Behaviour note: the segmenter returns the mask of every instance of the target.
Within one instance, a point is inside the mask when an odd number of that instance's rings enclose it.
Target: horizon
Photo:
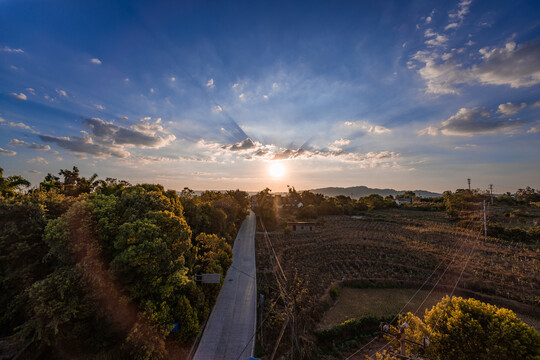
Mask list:
[[[77,166],[84,177],[95,173],[136,183],[158,183],[169,189],[271,189],[275,192],[287,192],[287,184],[299,189],[364,186],[381,189],[419,189],[438,193],[467,187],[466,178],[472,178],[472,188],[486,189],[494,183],[494,193],[501,194],[527,187],[540,188],[540,21],[540,3],[529,1],[410,1],[321,3],[307,2],[259,2],[237,1],[218,4],[206,1],[108,2],[75,3],[65,0],[47,4],[37,1],[7,1],[0,3],[0,165],[6,175],[20,175],[37,185],[47,174]]]

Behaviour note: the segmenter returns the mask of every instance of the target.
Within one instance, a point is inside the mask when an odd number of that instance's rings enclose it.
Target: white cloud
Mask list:
[[[521,103],[514,103],[508,102],[504,104],[500,104],[498,107],[497,113],[500,113],[504,115],[510,116],[515,114],[527,106],[525,102]]]
[[[173,76],[169,79],[174,82],[176,81],[176,77]]]
[[[510,132],[514,131],[523,124],[523,121],[510,119],[506,120],[494,120],[490,118],[490,112],[481,108],[461,108],[458,112],[447,120],[443,121],[439,127],[434,127],[430,126],[419,131],[419,135],[436,135],[441,132],[443,135],[466,136],[472,136],[476,134],[485,134],[499,132]]]
[[[40,163],[46,165],[49,163],[42,157],[36,157],[31,159],[30,159],[26,162],[31,163]]]
[[[206,85],[209,88],[213,88],[215,87],[214,80],[212,77],[211,79],[209,79]]]
[[[102,61],[100,59],[96,58],[92,58],[91,60],[90,58],[90,62],[94,64],[101,65],[102,63]]]
[[[448,37],[444,35],[437,34],[436,33],[434,37],[430,39],[425,41],[425,45],[426,44],[430,46],[440,46],[444,45],[448,41]]]
[[[463,145],[455,146],[454,149],[456,150],[460,150],[473,149],[477,147],[477,145],[475,144],[465,144]]]
[[[60,96],[67,97],[67,92],[64,90],[62,90],[56,89],[56,91]]]
[[[391,132],[391,130],[383,126],[370,124],[368,121],[364,120],[361,120],[357,121],[352,121],[354,122],[348,121],[344,122],[343,125],[347,127],[358,128],[359,128],[369,133],[376,134],[382,134]]]
[[[40,151],[50,151],[51,149],[52,148],[48,145],[44,145],[33,143],[32,144],[28,146],[31,150],[32,149]]]
[[[311,150],[303,148],[294,149],[281,147],[271,144],[265,145],[247,138],[243,141],[238,143],[227,145],[222,145],[218,143],[208,142],[201,139],[197,144],[198,147],[211,153],[212,157],[231,156],[235,155],[247,160],[252,160],[256,159],[269,161],[276,160],[301,159],[312,159],[316,158],[334,160],[344,162],[357,163],[360,167],[391,166],[399,166],[394,162],[399,156],[399,154],[391,151],[371,152],[364,154],[349,152],[345,152],[341,149],[331,145],[328,149]]]
[[[444,29],[445,31],[448,30],[455,28],[458,28],[459,26],[459,24],[457,23],[449,23]]]
[[[17,154],[17,152],[11,150],[7,150],[2,148],[0,148],[0,156],[13,156]]]
[[[12,146],[23,146],[30,145],[27,142],[17,139],[12,139],[8,144]]]
[[[341,139],[336,140],[332,143],[337,146],[342,146],[350,144],[350,140],[349,139],[345,139],[341,138]]]
[[[11,93],[11,95],[15,97],[15,98],[20,100],[25,101],[27,100],[27,96],[23,93],[22,92],[18,94],[16,93]]]
[[[35,95],[36,95],[35,93],[35,89],[31,88],[26,88],[25,90],[29,92],[30,94]]]
[[[540,82],[540,40],[535,40],[530,42],[518,45],[513,42],[506,43],[504,47],[498,48],[483,48],[479,51],[484,61],[480,64],[473,67],[472,71],[474,78],[483,84],[500,85],[509,85],[514,88],[536,85]]]
[[[527,132],[528,133],[535,133],[540,132],[540,127],[534,127],[530,128]]]
[[[445,28],[445,30],[457,28],[462,24],[465,17],[469,12],[469,9],[472,2],[471,0],[463,0],[459,2],[457,10],[451,11],[448,16],[449,18],[449,24]]]
[[[238,96],[238,97],[241,101],[245,101],[246,100],[245,95],[244,93],[243,93]]]
[[[219,113],[223,111],[223,108],[220,106],[218,105],[216,105],[212,107],[212,112],[217,113]]]
[[[540,100],[537,101],[530,106],[534,108],[536,107],[540,107]]]
[[[102,105],[98,104],[94,104],[94,107],[100,110],[105,110],[105,107]]]
[[[18,48],[11,48],[7,46],[4,46],[4,47],[0,49],[0,51],[4,52],[15,53],[24,53],[24,51],[22,49]]]
[[[97,118],[91,118],[83,120],[83,124],[92,130],[90,134],[82,130],[83,136],[63,137],[59,137],[44,135],[39,136],[42,141],[52,143],[83,156],[87,154],[102,158],[112,156],[120,158],[127,158],[132,155],[125,149],[129,147],[148,148],[157,149],[168,145],[177,138],[164,129],[159,118],[153,123],[144,119],[128,128],[128,127],[116,125],[111,122],[107,122]]]
[[[0,125],[8,126],[13,127],[17,127],[33,131],[30,126],[20,122],[19,123],[13,122],[6,122],[5,119],[4,119],[0,117]]]
[[[479,83],[485,85],[509,85],[514,88],[536,85],[540,82],[540,39],[517,46],[514,42],[506,43],[504,47],[498,48],[483,48],[478,51],[482,56],[481,62],[467,69],[461,64],[455,61],[453,56],[441,56],[435,51],[419,51],[412,56],[412,60],[416,60],[424,65],[416,71],[426,82],[426,93],[439,94],[457,94],[456,85]],[[417,67],[412,63],[408,63],[409,70]]]

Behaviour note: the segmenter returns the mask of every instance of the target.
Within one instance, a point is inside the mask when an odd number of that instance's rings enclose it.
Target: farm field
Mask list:
[[[300,328],[307,334],[319,327],[329,303],[328,290],[333,283],[356,280],[393,281],[401,287],[416,288],[428,279],[426,288],[438,282],[437,291],[449,293],[464,270],[457,288],[489,297],[487,301],[500,306],[524,308],[522,313],[535,319],[540,318],[540,259],[536,248],[489,238],[485,239],[476,232],[450,223],[442,212],[424,212],[392,209],[374,212],[364,217],[334,216],[324,217],[313,233],[271,233],[270,239],[284,272],[297,286],[298,301]],[[271,262],[270,252],[262,234],[256,236],[257,246],[258,285],[261,293],[271,300],[278,298]],[[266,339],[275,339],[285,316],[278,305],[266,310],[271,316],[264,329]],[[439,299],[431,299],[430,306]]]
[[[350,319],[358,318],[369,315],[380,317],[398,313],[412,297],[412,301],[404,308],[403,312],[415,312],[418,308],[419,310],[416,314],[420,316],[424,314],[426,309],[430,309],[440,301],[447,293],[438,291],[433,291],[428,298],[429,290],[421,290],[415,295],[417,289],[405,289],[397,288],[379,289],[375,288],[367,289],[360,289],[344,287],[341,291],[338,299],[332,308],[326,311],[319,324],[319,329],[327,329],[340,324]],[[517,315],[525,322],[539,330],[540,330],[540,320],[524,315],[518,313]],[[426,302],[420,307],[425,298]]]

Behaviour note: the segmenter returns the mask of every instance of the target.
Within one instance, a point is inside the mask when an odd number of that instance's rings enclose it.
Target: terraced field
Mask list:
[[[514,244],[478,237],[477,233],[438,221],[413,219],[391,215],[385,218],[373,218],[355,219],[348,217],[328,217],[315,233],[293,234],[272,234],[270,238],[286,273],[292,275],[296,273],[303,279],[311,295],[316,297],[323,295],[332,282],[350,279],[384,279],[407,282],[423,282],[430,277],[429,283],[434,283],[440,279],[439,285],[453,286],[471,253],[470,259],[458,287],[515,300],[532,305],[540,305],[540,259],[537,252],[518,243]],[[257,268],[263,275],[271,270],[268,253],[259,233],[257,237],[258,249]]]

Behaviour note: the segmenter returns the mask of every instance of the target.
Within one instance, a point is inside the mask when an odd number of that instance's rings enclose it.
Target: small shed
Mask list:
[[[315,231],[316,227],[316,222],[288,222],[287,225],[291,231],[296,233],[303,232],[311,232]]]

